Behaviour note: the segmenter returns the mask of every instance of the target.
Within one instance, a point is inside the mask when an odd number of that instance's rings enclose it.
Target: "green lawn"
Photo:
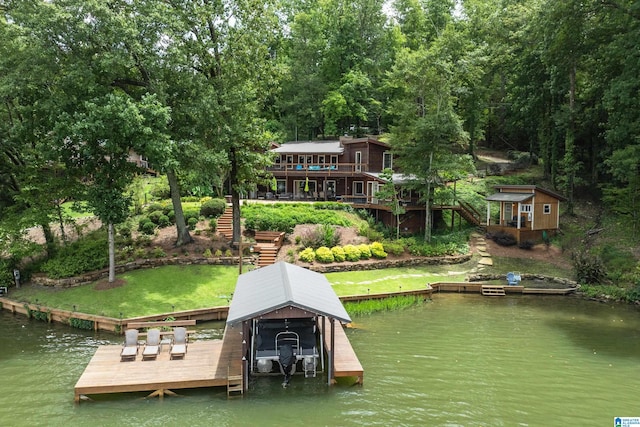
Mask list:
[[[122,275],[118,275],[118,279],[123,279],[127,282],[122,286],[104,290],[97,290],[96,283],[67,289],[52,289],[40,287],[24,286],[20,289],[12,289],[10,297],[19,301],[35,303],[54,308],[72,310],[118,318],[121,312],[124,318],[207,307],[228,305],[238,277],[237,267],[214,266],[167,266],[159,268],[135,271]],[[392,292],[399,290],[421,289],[428,283],[439,281],[462,281],[471,264],[431,266],[336,273],[330,273],[326,275],[338,295],[345,295]]]

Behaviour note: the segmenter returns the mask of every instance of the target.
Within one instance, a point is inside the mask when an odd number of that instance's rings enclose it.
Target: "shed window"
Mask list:
[[[551,204],[544,204],[543,207],[543,213],[546,214],[550,214],[551,212]]]

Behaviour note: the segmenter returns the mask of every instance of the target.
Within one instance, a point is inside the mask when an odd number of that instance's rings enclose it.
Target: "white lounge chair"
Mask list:
[[[147,332],[147,340],[144,348],[142,354],[142,360],[155,360],[160,352],[160,329],[149,329]]]
[[[138,353],[139,348],[138,343],[138,329],[127,329],[125,332],[125,340],[123,344],[123,348],[121,352],[121,361],[128,361],[135,360]]]
[[[173,337],[172,343],[170,349],[170,359],[179,358],[184,358],[186,354],[188,341],[187,332],[186,328],[182,327],[175,327]]]

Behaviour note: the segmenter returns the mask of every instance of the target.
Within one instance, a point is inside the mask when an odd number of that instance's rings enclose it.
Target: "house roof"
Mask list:
[[[366,137],[357,138],[349,137],[341,137],[339,141],[343,144],[352,144],[365,142],[374,144],[389,148],[391,146],[390,145],[386,143],[375,138],[375,137],[368,136]]]
[[[514,193],[518,190],[530,190],[531,193],[538,192],[544,193],[557,199],[561,201],[566,201],[566,198],[560,194],[550,190],[534,185],[498,185],[493,187],[501,192]]]
[[[493,194],[485,198],[487,201],[508,202],[522,202],[533,198],[534,194],[532,193],[514,193],[501,192]]]
[[[237,282],[235,291],[229,309],[227,320],[229,325],[248,320],[285,307],[292,306],[321,315],[337,319],[342,322],[347,323],[351,322],[350,318],[330,284],[324,275],[286,262],[279,262],[274,264],[240,275]]]
[[[297,141],[293,142],[287,142],[272,150],[274,152],[281,154],[343,154],[344,148],[339,141]]]

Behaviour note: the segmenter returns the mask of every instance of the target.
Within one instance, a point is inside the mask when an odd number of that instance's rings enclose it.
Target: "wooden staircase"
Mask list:
[[[482,295],[485,296],[505,296],[505,293],[504,286],[500,285],[482,285]]]
[[[222,234],[227,241],[232,241],[233,237],[233,210],[231,206],[232,205],[228,205],[223,213],[217,220],[217,233]]]
[[[477,226],[481,226],[481,216],[479,212],[474,208],[470,205],[465,202],[458,200],[458,207],[457,211],[461,217],[471,224]]]
[[[270,265],[275,263],[277,255],[279,251],[279,247],[274,245],[270,246],[265,245],[261,245],[259,249],[259,256],[257,262],[257,267],[262,267]]]

